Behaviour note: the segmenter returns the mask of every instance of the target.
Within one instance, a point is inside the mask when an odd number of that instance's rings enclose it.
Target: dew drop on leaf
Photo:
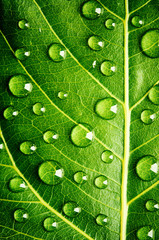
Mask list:
[[[155,120],[156,116],[156,115],[153,110],[147,109],[148,110],[144,110],[141,114],[141,118],[142,122],[146,124],[150,124]]]
[[[143,157],[138,161],[138,162],[136,166],[136,171],[139,177],[143,180],[149,181],[154,179],[157,175],[158,171],[158,164],[157,160],[154,156],[148,155]]]
[[[37,148],[33,142],[30,141],[26,141],[20,144],[20,150],[23,154],[28,155],[33,154],[36,150]]]
[[[14,215],[14,219],[18,222],[25,222],[28,218],[29,216],[26,210],[24,209],[17,209],[16,211],[15,209]]]
[[[1,139],[0,140],[0,152],[5,149],[5,146]]]
[[[150,91],[148,96],[151,102],[157,105],[159,105],[159,85],[157,85],[153,87]]]
[[[103,175],[99,175],[101,176],[96,177],[94,182],[96,187],[100,189],[105,189],[107,187],[108,181],[107,177]]]
[[[103,152],[101,156],[102,161],[106,163],[111,163],[113,160],[114,156],[112,152],[108,150],[107,150],[103,151]]]
[[[132,25],[138,28],[142,27],[144,24],[144,23],[143,19],[139,16],[136,16],[132,17],[131,21]]]
[[[77,203],[73,202],[69,202],[65,204],[64,203],[63,210],[64,214],[68,216],[69,217],[75,217],[81,212],[81,208],[79,207]]]
[[[28,51],[24,48],[20,48],[16,50],[14,54],[15,54],[16,58],[20,60],[24,60],[30,56],[30,51]]]
[[[98,36],[92,35],[94,36],[91,36],[88,40],[88,46],[93,50],[97,50],[95,51],[101,50],[104,46],[104,42],[102,38]]]
[[[49,217],[44,220],[43,225],[46,231],[54,231],[58,226],[58,224],[53,217]]]
[[[158,58],[159,56],[159,29],[150,29],[152,30],[148,30],[142,37],[141,42],[141,46],[143,53],[149,57],[154,58]]]
[[[25,30],[29,28],[30,26],[28,22],[29,21],[27,21],[24,19],[23,19],[18,22],[18,26],[20,29]]]
[[[17,109],[16,109],[12,106],[10,106],[6,108],[3,113],[4,118],[8,120],[13,120],[18,114],[19,113]]]
[[[85,2],[82,7],[82,15],[86,18],[92,20],[90,19],[95,19],[99,17],[99,16],[103,14],[104,10],[102,6],[95,0],[92,0]]]
[[[59,92],[58,93],[58,98],[62,99],[63,100],[67,98],[68,97],[68,93],[66,92],[61,91]]]
[[[103,75],[107,76],[111,76],[115,74],[116,70],[116,65],[113,61],[107,60],[106,60],[101,64],[100,69]]]
[[[117,112],[117,101],[113,98],[103,98],[105,99],[98,100],[95,106],[95,110],[96,114],[102,118],[106,119],[107,120],[113,119],[116,116]]]
[[[147,210],[153,212],[157,211],[159,209],[159,205],[157,201],[155,200],[149,200],[145,203],[147,204],[145,205]]]
[[[139,240],[148,240],[153,239],[154,240],[155,238],[155,232],[151,226],[145,226],[141,228],[137,231],[137,236]]]
[[[56,43],[52,44],[49,48],[48,53],[51,59],[56,62],[60,62],[63,61],[66,57],[66,50],[63,45]]]
[[[23,75],[16,75],[12,77],[11,76],[9,83],[9,88],[12,94],[17,97],[25,97],[31,92],[33,87],[29,80],[27,76]]]
[[[81,171],[79,171],[75,173],[74,176],[74,180],[76,183],[81,184],[85,183],[87,181],[88,177],[85,172]]]
[[[60,184],[63,180],[64,174],[64,170],[58,162],[54,161],[48,161],[44,162],[39,166],[38,173],[41,180],[45,183],[49,185],[55,185]]]
[[[108,19],[105,21],[105,27],[110,30],[113,30],[114,29],[116,24],[114,20],[115,19],[110,19],[112,18]]]
[[[53,130],[49,130],[47,131],[43,134],[43,138],[45,142],[50,144],[55,142],[59,137],[59,135]]]
[[[35,103],[33,106],[33,110],[34,114],[38,115],[39,116],[43,115],[45,112],[45,108],[43,104],[41,103]]]
[[[20,177],[16,177],[12,178],[9,182],[9,189],[13,192],[22,192],[26,190],[27,188],[27,186],[24,180]]]
[[[96,223],[101,226],[103,226],[107,225],[108,219],[108,217],[107,216],[103,214],[99,214],[96,218]]]

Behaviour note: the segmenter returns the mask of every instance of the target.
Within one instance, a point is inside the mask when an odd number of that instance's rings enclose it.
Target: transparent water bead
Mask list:
[[[101,64],[100,69],[103,75],[108,76],[108,77],[114,75],[116,71],[116,65],[113,61],[107,60],[106,60]]]
[[[117,112],[117,101],[113,98],[103,98],[105,99],[98,100],[95,106],[95,111],[98,116],[104,119],[108,120],[112,119],[116,116]]]
[[[104,10],[102,6],[95,0],[91,0],[86,2],[85,2],[82,7],[82,14],[85,18],[90,19],[90,20],[95,19],[99,17],[103,14]]]
[[[23,19],[18,22],[18,27],[23,30],[28,30],[26,29],[30,28],[30,25],[27,20]]]
[[[98,36],[92,35],[94,36],[91,36],[88,40],[88,46],[93,50],[99,51],[100,50],[104,47],[104,42],[102,38]]]
[[[148,181],[152,180],[157,176],[158,172],[158,163],[157,159],[153,156],[149,155],[142,157],[138,162],[136,166],[136,171],[139,177],[143,180]]]
[[[156,116],[155,112],[153,110],[147,109],[148,110],[144,110],[141,114],[141,118],[142,122],[146,124],[150,124],[155,120]]]
[[[75,173],[74,176],[74,181],[79,184],[83,184],[87,181],[88,177],[85,172],[81,171],[79,171]]]
[[[99,214],[96,218],[96,223],[101,226],[103,226],[107,225],[108,221],[108,217],[107,216],[103,214]]]
[[[66,50],[63,45],[62,45],[58,43],[56,43],[52,44],[49,48],[48,53],[51,59],[56,62],[60,62],[64,60],[66,58],[66,54],[67,54]]]
[[[13,192],[22,192],[26,190],[28,188],[24,180],[20,177],[16,177],[12,178],[9,182],[9,189]]]
[[[33,142],[29,141],[26,141],[20,144],[20,150],[23,154],[28,155],[32,154],[36,151],[37,147],[36,146]]]
[[[89,146],[92,142],[94,135],[92,131],[92,127],[89,125],[85,123],[81,123],[83,124],[75,125],[73,128],[71,132],[71,136],[70,136],[73,143],[75,145],[79,147],[85,147]]]
[[[45,112],[45,108],[43,104],[41,103],[35,103],[33,106],[33,110],[34,114],[39,115],[37,116],[42,116]]]
[[[38,173],[41,180],[45,183],[49,185],[56,185],[62,183],[64,176],[64,170],[58,162],[54,161],[47,161],[45,162],[44,162],[39,166]]]
[[[29,216],[26,210],[21,208],[22,209],[19,209],[15,210],[14,215],[14,219],[18,222],[25,222],[28,218]]]
[[[10,78],[9,84],[9,88],[12,94],[17,97],[24,97],[28,96],[29,92],[30,94],[33,88],[32,84],[30,83],[30,79],[25,75],[18,74],[20,75],[16,75]]]
[[[4,118],[8,120],[12,120],[19,114],[18,110],[13,107],[14,106],[10,106],[6,108],[3,113]]]
[[[26,50],[28,49],[22,48],[20,48],[16,50],[14,54],[15,54],[16,58],[20,60],[24,60],[28,58],[30,55],[30,51]]]
[[[65,204],[64,203],[63,210],[64,214],[68,216],[69,217],[75,217],[81,212],[81,208],[79,207],[77,203],[73,202],[69,202]]]
[[[107,150],[103,151],[103,152],[101,156],[102,161],[106,163],[112,163],[114,156],[112,152],[108,150]]]
[[[155,238],[155,233],[154,229],[150,226],[145,226],[141,228],[137,231],[137,236],[139,240],[148,240],[153,239],[154,240]]]
[[[150,91],[148,96],[151,102],[157,105],[159,105],[159,85],[157,85],[153,87]]]
[[[133,17],[132,17],[131,21],[132,25],[138,28],[142,27],[144,24],[144,20],[139,16],[135,16]]]
[[[48,217],[44,220],[43,225],[45,230],[51,232],[49,231],[54,231],[58,226],[58,224],[53,217]]]
[[[159,56],[159,29],[151,29],[147,31],[143,36],[141,40],[141,47],[144,54],[151,58],[158,58]]]
[[[96,187],[100,189],[105,189],[106,188],[108,184],[108,180],[106,176],[102,175],[99,176],[95,178],[95,182],[94,182]]]
[[[59,92],[58,93],[58,98],[62,99],[63,100],[67,98],[68,97],[68,93],[66,92],[61,91]]]
[[[159,211],[159,205],[157,201],[155,200],[149,200],[145,203],[147,204],[145,205],[147,210],[153,212],[157,211],[158,209]]]
[[[105,27],[110,30],[113,30],[114,29],[116,25],[115,20],[110,18],[111,19],[107,19],[105,22]]]
[[[43,134],[43,138],[45,142],[50,144],[55,142],[59,137],[59,135],[53,130],[49,130],[47,131]]]

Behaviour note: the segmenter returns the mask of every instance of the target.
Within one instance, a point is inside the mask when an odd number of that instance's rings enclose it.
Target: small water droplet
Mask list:
[[[65,100],[68,96],[68,93],[66,92],[61,91],[59,92],[58,93],[58,97],[63,100],[64,98]]]
[[[112,152],[108,150],[107,150],[103,151],[103,152],[101,156],[102,161],[106,163],[111,163],[113,160],[114,156]]]
[[[105,27],[110,30],[113,30],[115,28],[115,24],[116,26],[115,20],[110,18],[111,19],[107,19],[105,22]]]
[[[8,120],[13,120],[18,114],[19,113],[17,109],[16,109],[12,106],[10,106],[6,108],[3,113],[4,118]]]
[[[103,98],[105,99],[98,100],[95,106],[95,110],[96,114],[102,118],[106,119],[107,120],[113,119],[116,116],[117,112],[117,101],[113,98]]]
[[[137,236],[139,240],[144,240],[155,239],[155,232],[151,226],[145,226],[141,228],[137,231]]]
[[[148,110],[144,110],[141,114],[141,118],[142,122],[146,124],[150,124],[155,120],[156,116],[156,115],[153,110],[147,109]]]
[[[69,202],[65,204],[64,204],[63,208],[63,212],[69,217],[75,217],[81,212],[81,208],[79,207],[77,203],[73,202]]]
[[[148,200],[146,203],[146,209],[149,211],[153,212],[158,210],[159,209],[159,205],[157,201],[155,200]]]
[[[29,51],[24,48],[19,48],[21,49],[17,49],[14,54],[15,54],[16,58],[20,60],[24,60],[28,57],[30,56],[30,51]]]
[[[29,28],[30,28],[30,26],[28,22],[28,20],[27,22],[24,18],[22,21],[21,19],[18,23],[19,28],[23,30],[25,30]]]
[[[33,87],[29,80],[27,76],[23,75],[16,75],[12,77],[11,76],[9,83],[9,88],[12,94],[17,97],[25,97],[31,92]]]
[[[54,231],[58,226],[58,224],[53,217],[48,217],[44,220],[43,225],[46,231]]]
[[[149,181],[154,179],[157,175],[158,171],[158,164],[157,160],[154,156],[148,155],[143,157],[138,161],[136,168],[136,171],[139,177],[143,180]]]
[[[54,161],[50,160],[52,161],[47,161],[42,163],[39,167],[38,173],[41,180],[45,183],[49,185],[55,185],[60,184],[63,180],[64,174],[64,170],[58,162]]]
[[[142,27],[144,24],[144,23],[143,19],[139,16],[136,16],[132,17],[131,21],[132,25],[138,28]]]
[[[92,131],[92,127],[89,125],[85,123],[84,123],[74,126],[71,132],[71,139],[74,145],[78,146],[79,147],[85,147],[89,146],[92,142],[94,135]]]
[[[115,74],[116,70],[116,65],[113,61],[107,60],[106,60],[101,64],[100,69],[103,75],[107,76],[111,76]]]
[[[24,209],[17,209],[16,211],[15,209],[14,215],[14,219],[18,222],[25,222],[28,218],[29,216],[26,210]]]
[[[66,52],[67,54],[66,50],[63,45],[57,43],[53,43],[55,44],[52,44],[49,48],[48,52],[51,59],[56,62],[59,62],[65,59],[66,57]]]
[[[59,135],[53,130],[49,130],[47,131],[43,134],[43,138],[45,142],[50,144],[55,142],[59,137]]]
[[[74,180],[76,183],[81,184],[85,183],[87,181],[88,177],[85,172],[81,171],[79,171],[75,173],[74,176]]]
[[[27,186],[24,180],[20,177],[16,177],[12,178],[9,182],[9,189],[13,192],[22,192],[26,190],[27,188]]]
[[[4,144],[1,140],[0,138],[0,151],[4,150],[5,149],[5,145]]]
[[[108,181],[107,177],[103,175],[101,175],[95,178],[95,186],[100,189],[105,189],[107,187]]]
[[[20,144],[20,151],[25,154],[28,155],[33,154],[36,150],[37,148],[33,142],[29,141],[26,141]]]
[[[41,103],[35,103],[33,106],[33,110],[34,114],[39,115],[37,116],[42,116],[45,112],[45,108],[43,104]]]
[[[148,96],[151,102],[157,105],[159,105],[159,85],[157,85],[153,87],[150,91]]]
[[[96,223],[101,226],[103,226],[107,225],[108,221],[108,217],[107,216],[103,214],[99,214],[96,218]]]
[[[101,50],[104,46],[104,42],[102,38],[98,36],[92,35],[94,36],[91,36],[88,40],[88,46],[93,50],[97,50],[95,51]]]
[[[96,1],[95,0],[92,0],[85,2],[82,7],[82,14],[85,18],[90,19],[95,19],[99,17],[99,16],[103,14],[104,10],[102,6]]]
[[[150,29],[152,30],[148,30],[143,36],[141,40],[141,47],[144,54],[151,58],[158,58],[159,56],[159,29]]]

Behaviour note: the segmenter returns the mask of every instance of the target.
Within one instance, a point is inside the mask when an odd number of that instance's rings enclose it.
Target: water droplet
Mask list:
[[[63,212],[69,217],[75,217],[81,212],[81,208],[76,204],[78,203],[73,202],[70,202],[66,203],[63,207]]]
[[[3,142],[2,142],[0,138],[0,151],[4,150],[5,146]]]
[[[143,19],[139,16],[136,16],[132,17],[131,21],[132,25],[138,28],[139,28],[144,25],[144,23]]]
[[[30,51],[28,51],[24,48],[19,48],[21,49],[17,49],[14,54],[15,54],[16,58],[20,60],[24,60],[28,57],[30,56]]]
[[[46,231],[54,231],[58,226],[58,224],[53,217],[49,217],[45,219],[43,223],[44,227]]]
[[[108,219],[108,217],[107,216],[103,214],[99,214],[96,218],[96,223],[101,226],[103,226],[107,225]]]
[[[6,108],[3,113],[4,118],[8,120],[13,120],[18,114],[19,113],[17,109],[16,109],[12,106],[10,106]]]
[[[103,151],[103,152],[101,156],[102,161],[106,163],[111,163],[113,160],[114,156],[112,152],[108,150],[107,150]]]
[[[154,156],[148,155],[143,157],[138,161],[136,168],[136,171],[139,177],[143,180],[149,181],[154,179],[157,175],[158,171],[158,164],[157,160]]]
[[[159,56],[159,29],[153,29],[148,31],[143,35],[143,36],[141,40],[141,46],[143,53],[149,57],[154,58],[158,58]]]
[[[97,51],[102,49],[104,46],[104,42],[102,38],[98,36],[94,36],[96,35],[92,36],[88,39],[88,46],[92,49]]]
[[[63,45],[57,43],[53,43],[55,44],[52,44],[49,48],[48,52],[51,59],[56,62],[59,62],[65,59],[66,57],[66,50]]]
[[[105,189],[107,187],[108,181],[107,177],[102,175],[101,175],[95,178],[95,186],[100,189]]]
[[[102,6],[96,1],[95,0],[92,0],[85,2],[82,7],[82,14],[85,18],[90,19],[95,19],[99,17],[99,16],[103,14],[104,10]]]
[[[79,184],[82,184],[86,182],[88,177],[85,172],[81,171],[79,171],[75,173],[74,176],[74,181]]]
[[[9,189],[13,192],[22,192],[26,190],[27,188],[27,186],[24,180],[20,177],[16,177],[12,178],[9,182]]]
[[[29,141],[26,141],[20,144],[20,151],[25,154],[28,155],[33,154],[36,150],[37,148],[33,142]]]
[[[23,75],[16,75],[12,77],[11,78],[9,82],[9,88],[12,94],[17,97],[24,97],[28,95],[32,90],[33,87],[29,80],[27,76]]]
[[[111,76],[115,74],[116,70],[116,65],[113,61],[107,60],[105,60],[101,65],[100,67],[101,71],[103,74],[103,75],[107,76]]]
[[[14,215],[14,219],[18,222],[25,222],[28,218],[29,216],[26,210],[24,209],[17,209],[16,211],[15,209]]]
[[[95,110],[96,114],[102,118],[109,120],[114,118],[116,116],[117,112],[117,101],[113,98],[103,98],[105,99],[98,100],[95,106]]]
[[[44,114],[45,112],[45,108],[43,104],[41,103],[35,103],[33,106],[33,111],[36,115],[40,116]]]
[[[59,92],[58,93],[58,97],[63,100],[64,98],[65,100],[68,96],[68,93],[66,92],[61,91]]]
[[[89,146],[92,142],[94,135],[92,131],[92,127],[89,125],[85,123],[84,123],[74,126],[71,132],[71,139],[74,144],[75,145],[79,147],[85,147]]]
[[[114,29],[116,24],[115,25],[115,20],[113,19],[107,19],[105,22],[105,27],[110,30],[113,30]]]
[[[55,185],[60,184],[63,180],[64,174],[64,170],[58,162],[54,161],[45,161],[47,162],[43,162],[39,167],[38,173],[41,180],[45,183],[49,185]]]
[[[148,95],[151,102],[155,104],[159,105],[159,85],[154,86],[151,90],[150,89],[149,95]]]
[[[46,131],[43,135],[43,137],[44,141],[50,144],[55,142],[59,137],[59,135],[53,130],[50,130]]]
[[[19,28],[23,30],[25,30],[29,28],[30,26],[28,22],[24,19],[22,21],[21,19],[18,23]]]
[[[142,122],[146,124],[150,124],[155,120],[156,116],[156,115],[153,110],[147,109],[148,110],[144,110],[141,114],[141,118]]]
[[[155,232],[151,226],[145,226],[141,228],[137,231],[137,236],[139,240],[144,240],[155,239]]]
[[[148,200],[146,203],[146,209],[149,211],[153,212],[158,210],[159,209],[159,205],[157,201],[155,200]]]

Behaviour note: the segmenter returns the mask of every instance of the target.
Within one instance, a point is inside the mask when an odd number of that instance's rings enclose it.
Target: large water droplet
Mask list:
[[[108,217],[107,216],[103,214],[99,214],[96,218],[96,223],[101,226],[103,226],[107,225],[108,219]]]
[[[97,51],[102,49],[104,46],[104,42],[102,38],[98,36],[94,36],[96,35],[92,36],[88,39],[88,46],[92,49]]]
[[[82,14],[85,18],[90,19],[94,19],[98,18],[102,13],[103,15],[104,10],[102,6],[95,0],[91,0],[86,2],[85,2],[82,7]]]
[[[24,209],[17,209],[16,211],[15,209],[14,215],[14,219],[18,222],[25,222],[28,218],[29,216],[26,210]]]
[[[101,65],[101,67],[100,68],[102,73],[106,76],[111,76],[115,74],[116,69],[116,65],[113,61],[107,60],[105,60]]]
[[[55,185],[60,184],[63,180],[64,174],[64,170],[58,162],[54,161],[45,161],[47,162],[43,162],[39,167],[38,173],[41,180],[45,183],[49,185]]]
[[[21,49],[17,49],[14,54],[15,54],[16,58],[20,60],[24,60],[28,57],[30,56],[30,51],[29,51],[24,48],[19,48]]]
[[[153,110],[147,109],[148,110],[144,110],[141,114],[141,118],[142,122],[146,124],[150,124],[155,120],[156,116],[156,115]]]
[[[139,16],[135,16],[133,17],[132,17],[131,21],[132,25],[138,28],[144,25],[144,23],[143,19]]]
[[[81,184],[85,183],[87,181],[88,177],[85,172],[81,171],[79,171],[75,173],[74,176],[74,180],[76,183]]]
[[[81,212],[81,208],[79,207],[77,203],[73,202],[70,202],[66,203],[63,207],[63,212],[69,217],[75,217]]]
[[[46,231],[54,231],[58,226],[58,224],[53,217],[49,217],[44,220],[43,225]]]
[[[74,126],[71,132],[71,139],[74,144],[75,145],[79,147],[85,147],[89,146],[92,142],[93,138],[94,135],[92,131],[92,127],[89,125],[85,123],[84,123]]]
[[[158,164],[157,160],[154,156],[148,155],[143,157],[138,161],[136,168],[136,171],[139,177],[143,180],[149,181],[154,179],[157,175],[158,171]]]
[[[9,182],[9,189],[13,192],[22,192],[26,190],[27,188],[27,186],[25,182],[22,178],[18,177],[16,177],[12,178]]]
[[[103,152],[101,156],[102,161],[106,163],[111,163],[113,160],[114,156],[112,152],[108,150],[107,150],[103,151]]]
[[[150,89],[149,95],[148,95],[151,102],[155,104],[159,105],[159,85],[154,86],[151,90]]]
[[[45,112],[45,108],[43,104],[41,103],[35,103],[33,106],[33,111],[36,115],[40,116],[44,114]]]
[[[117,101],[113,98],[103,98],[105,99],[98,100],[95,106],[95,110],[96,114],[102,118],[109,120],[114,118],[116,116],[117,112]]]
[[[102,175],[99,176],[95,178],[95,182],[94,182],[96,187],[100,189],[105,189],[107,187],[108,181],[107,177]]]
[[[23,75],[16,75],[12,77],[11,78],[9,82],[9,88],[12,94],[17,97],[24,97],[28,95],[32,90],[33,87],[29,80],[27,76]]]
[[[29,28],[30,26],[28,22],[28,20],[27,22],[24,18],[22,21],[21,19],[18,23],[19,28],[23,30],[25,30]]]
[[[33,142],[29,141],[26,141],[20,144],[20,151],[25,154],[28,155],[33,154],[36,150],[37,148]]]
[[[13,107],[14,106],[10,106],[6,108],[3,113],[4,118],[8,120],[13,120],[18,114],[18,110]]]
[[[43,138],[45,142],[50,144],[55,142],[59,137],[59,135],[53,130],[49,130],[47,131],[43,134]]]
[[[114,29],[116,24],[115,25],[115,20],[113,19],[107,19],[105,22],[105,27],[110,30],[113,30]]]
[[[154,58],[158,58],[159,56],[159,29],[153,29],[148,31],[143,35],[143,36],[141,40],[141,46],[143,53],[149,57]]]
[[[151,226],[145,226],[141,228],[137,231],[137,236],[139,240],[146,240],[155,239],[155,232]]]
[[[48,52],[51,59],[56,62],[59,62],[65,59],[66,57],[66,50],[63,45],[57,43],[53,43],[55,44],[52,44],[49,48]]]
[[[149,211],[153,212],[158,210],[159,209],[159,205],[157,201],[155,200],[148,200],[146,203],[146,209]]]
[[[58,97],[63,100],[64,98],[65,100],[68,96],[68,93],[66,92],[61,91],[59,92],[58,93]]]

